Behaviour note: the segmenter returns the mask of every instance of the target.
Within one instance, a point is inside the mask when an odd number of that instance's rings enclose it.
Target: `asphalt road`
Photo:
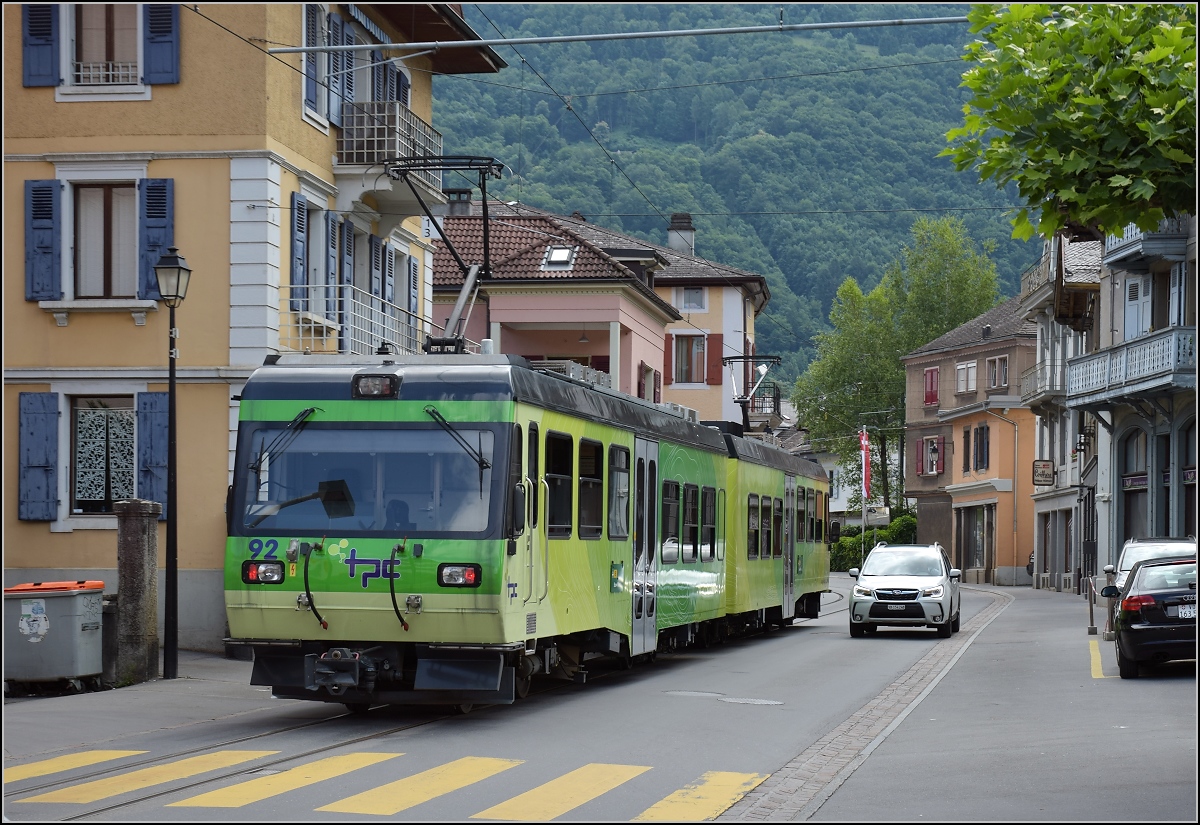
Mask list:
[[[75,696],[4,700],[5,820],[212,821],[223,820],[373,821],[380,816],[419,821],[823,820],[828,821],[1196,821],[1196,662],[1147,671],[1139,680],[1119,680],[1110,644],[1087,632],[1091,620],[1086,602],[1075,596],[1022,589],[964,586],[962,632],[943,640],[931,631],[884,630],[860,640],[848,637],[843,597],[851,580],[837,573],[819,619],[708,650],[690,650],[626,671],[595,666],[587,685],[535,684],[535,694],[515,705],[478,708],[465,717],[437,708],[377,708],[362,718],[343,714],[342,706],[279,700],[249,683],[250,663],[181,651],[179,679]]]

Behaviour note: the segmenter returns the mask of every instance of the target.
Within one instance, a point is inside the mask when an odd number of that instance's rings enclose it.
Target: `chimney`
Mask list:
[[[982,329],[982,339],[988,339],[991,337],[992,329],[991,324],[985,324]]]
[[[469,216],[471,213],[471,198],[472,190],[468,189],[443,189],[443,193],[446,197],[448,202],[446,212],[447,215],[454,216]]]
[[[668,231],[668,248],[694,256],[695,231],[690,213],[673,213]]]

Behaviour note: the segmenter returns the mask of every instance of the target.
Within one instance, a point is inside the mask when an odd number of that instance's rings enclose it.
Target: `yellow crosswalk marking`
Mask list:
[[[705,772],[696,784],[687,786],[665,798],[634,818],[634,821],[667,821],[680,822],[699,821],[713,818],[721,813],[767,778],[769,774],[726,772]]]
[[[476,814],[471,818],[519,821],[549,821],[615,788],[650,769],[643,766],[593,763],[582,767],[486,810]]]
[[[36,802],[59,803],[88,803],[180,779],[188,778],[203,773],[278,753],[278,751],[221,751],[185,759],[163,765],[141,769],[113,777],[85,783],[17,801],[24,803]]]
[[[515,760],[495,758],[465,757],[449,763],[341,800],[315,810],[342,813],[392,815],[447,793],[457,790],[521,764],[524,760]]]
[[[146,753],[146,751],[130,750],[95,750],[66,755],[29,764],[4,769],[3,782],[7,783],[42,776],[97,764],[108,761]]]
[[[228,787],[169,804],[168,807],[212,807],[235,808],[256,802],[324,780],[340,776],[403,755],[399,753],[353,753],[318,760],[274,775],[263,776]]]

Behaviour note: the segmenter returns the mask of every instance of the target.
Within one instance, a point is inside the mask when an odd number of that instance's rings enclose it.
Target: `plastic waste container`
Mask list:
[[[21,685],[65,681],[69,689],[82,690],[84,679],[98,687],[103,669],[102,627],[104,581],[61,581],[19,584],[4,589],[5,615],[3,676],[7,684]]]

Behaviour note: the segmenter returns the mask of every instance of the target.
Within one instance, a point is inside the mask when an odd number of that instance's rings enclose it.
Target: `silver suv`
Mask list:
[[[1105,565],[1104,573],[1115,573],[1114,583],[1119,589],[1123,589],[1128,575],[1134,564],[1140,561],[1153,558],[1196,558],[1197,542],[1195,536],[1186,538],[1136,538],[1127,540],[1122,548],[1116,565]]]
[[[916,627],[934,627],[942,638],[947,638],[959,630],[961,603],[959,591],[961,571],[952,567],[941,545],[937,543],[917,545],[888,545],[881,542],[870,551],[861,570],[853,568],[848,571],[855,583],[851,591],[849,607],[849,627],[852,638],[875,632],[878,626]]]

